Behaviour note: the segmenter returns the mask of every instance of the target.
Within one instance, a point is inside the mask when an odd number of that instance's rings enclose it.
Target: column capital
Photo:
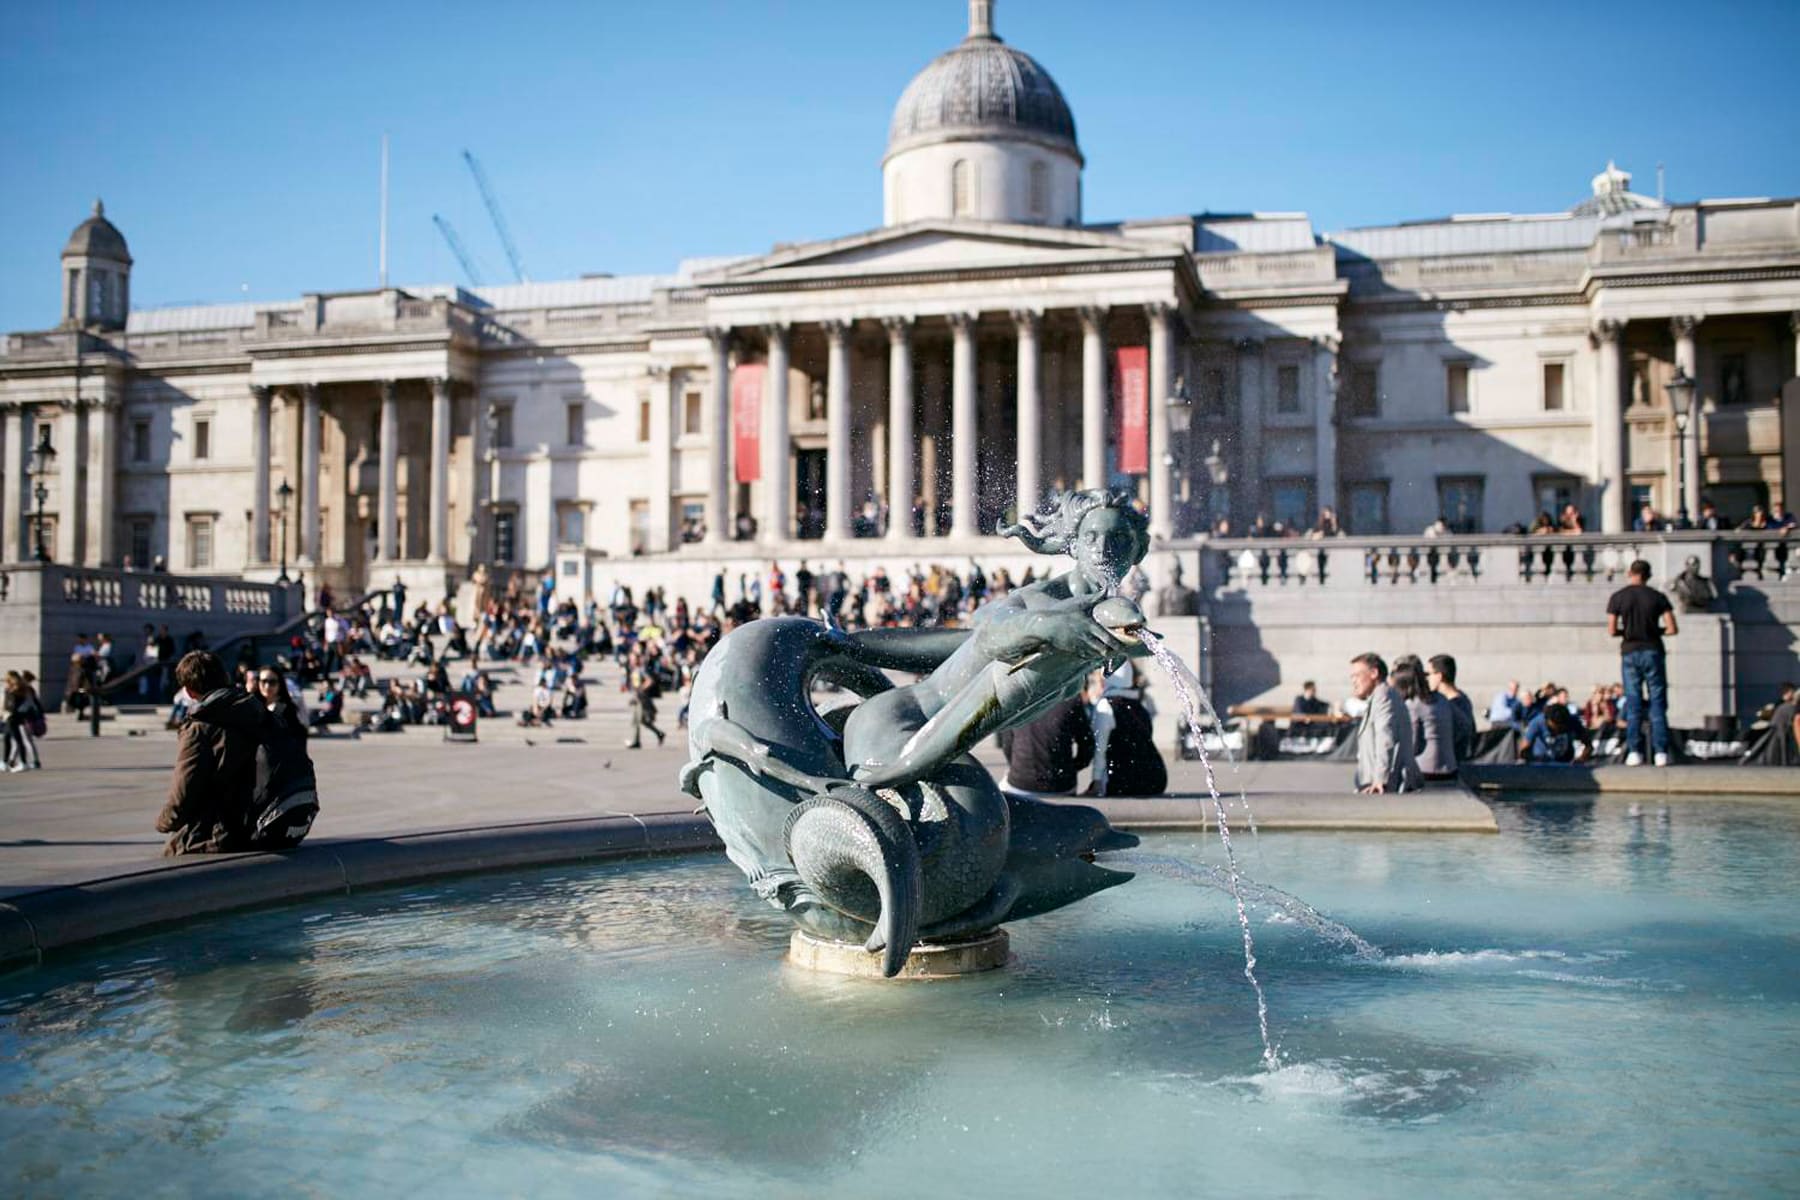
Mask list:
[[[778,344],[785,349],[788,345],[792,327],[789,323],[779,322],[765,324],[762,328],[769,342],[771,348]]]
[[[1699,315],[1677,315],[1670,318],[1671,331],[1674,337],[1678,338],[1691,337],[1705,318]]]
[[[823,320],[819,323],[830,341],[835,344],[841,344],[845,342],[854,324],[853,321],[841,318],[830,318]]]
[[[1166,322],[1173,312],[1175,307],[1170,303],[1165,301],[1152,301],[1144,304],[1144,309],[1147,316],[1152,322],[1162,321]]]
[[[1800,335],[1800,310],[1790,311],[1790,328],[1796,335]]]
[[[709,326],[704,329],[705,335],[711,344],[714,351],[729,351],[733,334],[732,326]]]
[[[946,319],[955,333],[965,334],[972,330],[979,318],[979,314],[968,312],[954,312],[946,314]]]
[[[1040,310],[1030,309],[1014,309],[1010,315],[1021,335],[1036,335],[1041,326],[1043,315]]]
[[[1596,343],[1616,343],[1619,339],[1624,327],[1625,322],[1616,319],[1604,318],[1595,322],[1592,331],[1592,336]]]
[[[904,315],[894,315],[881,318],[881,324],[887,333],[891,343],[900,344],[909,338],[915,322],[915,317]]]
[[[393,399],[397,393],[398,381],[394,379],[383,379],[378,382],[381,396],[384,402]]]
[[[1077,307],[1076,312],[1085,333],[1095,334],[1101,332],[1109,310],[1106,306],[1089,305]]]
[[[447,396],[451,394],[454,387],[454,380],[446,375],[437,377],[432,377],[429,381],[434,396]]]
[[[1234,344],[1236,350],[1239,354],[1249,356],[1259,356],[1264,352],[1265,342],[1261,339],[1245,337],[1236,340]]]
[[[1341,349],[1342,339],[1339,334],[1320,334],[1310,339],[1315,349],[1324,351],[1335,355]]]
[[[250,389],[253,397],[259,406],[265,406],[271,403],[275,389],[269,385],[259,385],[253,384]]]

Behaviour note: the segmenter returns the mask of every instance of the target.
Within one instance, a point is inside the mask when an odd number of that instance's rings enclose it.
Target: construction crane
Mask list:
[[[470,255],[451,223],[439,214],[433,214],[432,219],[452,252],[459,262],[471,285],[477,287],[482,286],[483,281]]]
[[[483,169],[471,152],[465,149],[463,156],[484,202],[518,283],[525,283],[529,280],[498,203]]]

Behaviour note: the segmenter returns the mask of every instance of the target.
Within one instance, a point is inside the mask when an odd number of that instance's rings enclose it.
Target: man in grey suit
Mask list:
[[[1387,681],[1387,664],[1371,651],[1351,660],[1350,688],[1353,695],[1368,702],[1357,735],[1357,767],[1354,784],[1359,792],[1377,794],[1420,790],[1423,781],[1414,756],[1412,725],[1405,704]]]

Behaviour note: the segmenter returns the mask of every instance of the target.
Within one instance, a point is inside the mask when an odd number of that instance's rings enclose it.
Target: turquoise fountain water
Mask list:
[[[1241,877],[1283,1065],[1267,1071],[1245,1010],[1240,925],[1221,892],[1147,870],[1129,885],[1014,927],[1014,968],[943,984],[897,985],[799,973],[778,963],[791,926],[718,859],[662,860],[462,881],[204,922],[0,978],[0,1194],[575,1196],[917,1195],[924,1185],[999,1196],[1063,1195],[1097,1189],[1179,1197],[1246,1189],[1273,1196],[1790,1194],[1800,1150],[1800,978],[1793,970],[1800,815],[1781,803],[1703,799],[1671,807],[1639,800],[1500,805],[1500,835],[1296,834],[1263,837],[1252,873],[1309,898],[1313,911]],[[1195,879],[1225,882],[1217,841],[1198,835],[1147,837],[1143,852]],[[1379,957],[1342,933],[1322,938],[1305,913],[1357,930]]]

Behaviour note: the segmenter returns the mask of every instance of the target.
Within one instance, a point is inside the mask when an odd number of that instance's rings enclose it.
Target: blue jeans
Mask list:
[[[1638,748],[1643,721],[1644,701],[1643,693],[1647,692],[1648,698],[1651,745],[1654,753],[1667,753],[1670,748],[1667,714],[1666,652],[1650,649],[1622,653],[1621,662],[1624,696],[1625,746],[1628,753]]]

